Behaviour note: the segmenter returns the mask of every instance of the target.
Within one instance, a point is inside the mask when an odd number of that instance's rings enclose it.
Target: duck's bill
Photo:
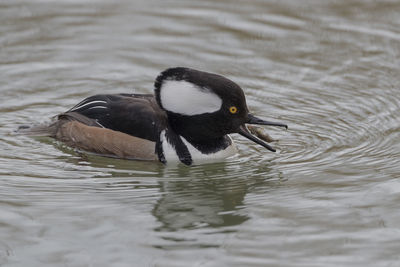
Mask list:
[[[266,143],[258,138],[252,135],[244,124],[240,126],[238,132],[239,134],[256,143],[264,147],[273,152],[276,152],[276,150]]]
[[[288,126],[286,124],[275,122],[266,121],[256,117],[254,115],[250,114],[248,114],[248,121],[245,123],[250,124],[265,125],[274,126],[283,127],[287,129],[288,129]]]
[[[243,136],[252,141],[264,147],[273,152],[277,151],[265,142],[251,134],[245,125],[245,124],[244,124],[239,127],[238,133]],[[248,120],[246,124],[250,124],[263,125],[274,126],[283,127],[287,129],[288,127],[286,124],[275,122],[266,121],[256,117],[252,114],[248,114]]]

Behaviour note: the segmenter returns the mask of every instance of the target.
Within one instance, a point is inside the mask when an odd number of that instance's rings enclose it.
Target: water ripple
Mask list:
[[[389,266],[398,261],[399,218],[397,210],[399,197],[400,107],[398,69],[399,18],[397,1],[289,1],[207,1],[183,3],[179,1],[119,1],[111,4],[105,1],[44,1],[34,4],[24,1],[0,3],[0,113],[0,264],[51,266],[62,265],[129,266],[133,261],[138,265],[184,266],[191,265],[277,265],[300,266],[318,265],[331,266],[345,265],[364,266],[373,263],[378,266]],[[188,66],[222,74],[241,84],[246,94],[249,108],[258,117],[288,123],[288,131],[271,127],[264,128],[277,141],[272,144],[278,152],[272,153],[236,134],[232,135],[238,146],[239,154],[223,162],[186,167],[106,158],[80,153],[48,138],[31,138],[12,135],[19,125],[46,121],[92,94],[130,92],[151,93],[155,76],[166,67]]]

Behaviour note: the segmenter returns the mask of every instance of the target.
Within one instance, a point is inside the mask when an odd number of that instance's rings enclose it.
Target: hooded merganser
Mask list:
[[[188,68],[178,67],[165,70],[155,79],[155,95],[147,94],[126,94],[96,95],[86,98],[66,112],[58,115],[56,121],[45,127],[32,128],[31,133],[38,133],[47,135],[64,142],[70,146],[108,156],[146,160],[158,160],[163,163],[178,160],[187,165],[191,165],[195,161],[214,160],[224,158],[233,155],[236,151],[235,145],[228,134],[237,133],[274,152],[276,151],[262,140],[252,135],[245,124],[253,124],[279,126],[287,128],[286,124],[266,121],[258,118],[249,113],[243,91],[236,83],[222,76]]]

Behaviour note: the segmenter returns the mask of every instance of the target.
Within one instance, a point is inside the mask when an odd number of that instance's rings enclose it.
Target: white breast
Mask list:
[[[191,145],[185,138],[181,137],[182,140],[187,147],[191,155],[194,164],[210,162],[216,162],[221,161],[227,158],[236,154],[237,152],[236,146],[230,136],[228,135],[231,140],[231,145],[224,149],[216,152],[208,154],[204,154]],[[162,144],[164,155],[167,163],[176,163],[180,161],[175,150],[166,140],[165,131],[162,131],[160,136]]]

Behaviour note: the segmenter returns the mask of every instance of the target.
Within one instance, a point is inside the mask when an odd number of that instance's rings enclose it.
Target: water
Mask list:
[[[349,0],[329,1],[123,1],[24,1],[10,0],[0,2],[0,266],[399,266],[400,215],[397,208],[400,198],[400,81],[399,77],[400,39],[400,4],[396,1]],[[269,134],[280,140],[275,146],[279,152],[272,153],[238,136],[233,136],[239,146],[240,153],[230,161],[189,167],[111,159],[77,153],[60,143],[47,139],[16,136],[11,133],[20,125],[47,121],[91,94],[131,92],[151,93],[154,79],[159,72],[170,66],[187,66],[221,74],[234,80],[244,88],[250,109],[259,117],[289,123],[289,131],[268,127]]]

